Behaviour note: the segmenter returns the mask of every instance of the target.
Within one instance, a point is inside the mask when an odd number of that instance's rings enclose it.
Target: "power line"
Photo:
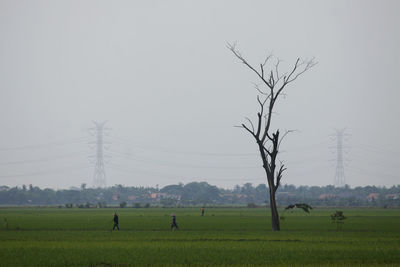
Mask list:
[[[365,144],[357,144],[352,146],[353,147],[358,150],[362,150],[365,152],[377,154],[386,156],[389,154],[391,154],[391,156],[398,156],[399,154],[400,153],[393,150],[381,147],[374,146]]]
[[[125,168],[119,165],[112,163],[109,165],[110,169],[123,172],[138,175],[136,174],[154,175],[166,177],[182,177],[180,178],[183,182],[183,180],[190,180],[190,178],[182,178],[183,175],[179,174],[179,175],[167,173],[163,173],[151,171],[136,169],[134,170]],[[241,181],[250,180],[254,181],[259,180],[264,183],[265,183],[265,179],[263,178],[248,179],[240,178],[206,178],[202,177],[204,178],[200,178],[197,180],[212,181],[228,181],[226,182],[233,181]]]
[[[28,160],[12,161],[4,162],[0,162],[0,166],[14,165],[27,164],[35,163],[39,163],[57,160],[64,159],[68,158],[75,157],[78,155],[83,155],[80,153],[72,153],[68,154],[65,154],[60,156],[37,159]]]
[[[373,170],[373,171],[355,167],[350,165],[349,170],[354,172],[354,171],[358,173],[358,174],[371,176],[372,175],[378,177],[388,177],[398,179],[400,178],[397,174],[397,176],[395,175],[384,172]]]
[[[134,161],[148,164],[161,165],[173,166],[190,168],[209,169],[256,169],[261,167],[259,166],[225,166],[213,165],[215,166],[205,165],[189,164],[173,162],[169,161],[163,161],[150,159],[136,158],[124,153],[111,150],[109,152],[113,154],[115,153],[116,155],[124,158],[125,159]]]
[[[61,172],[69,172],[78,170],[83,169],[85,169],[90,168],[86,165],[83,165],[78,167],[76,166],[71,166],[73,167],[55,169],[46,171],[42,171],[27,173],[20,174],[6,175],[1,175],[0,178],[9,178],[26,177],[42,175],[47,175],[56,173],[58,174]]]
[[[0,151],[7,151],[20,150],[39,149],[56,146],[60,146],[64,145],[75,144],[81,143],[88,139],[86,138],[88,137],[80,137],[82,138],[69,139],[69,140],[53,142],[49,143],[33,145],[28,145],[13,147],[4,148],[0,148]]]
[[[174,149],[159,147],[155,147],[139,145],[135,145],[133,144],[129,141],[125,139],[114,136],[108,136],[111,138],[116,142],[143,150],[150,150],[165,153],[182,155],[201,156],[205,156],[226,157],[239,157],[256,156],[259,154],[257,153],[229,153],[211,152],[189,151],[182,151]]]
[[[132,144],[129,140],[111,135],[109,137],[113,139],[113,143],[114,142],[137,148],[137,149],[146,150],[157,151],[157,152],[173,154],[193,156],[200,156],[231,157],[245,157],[252,156],[250,157],[259,156],[259,152],[249,153],[227,153],[215,152],[193,151],[185,151],[168,148],[162,147],[154,147],[142,145],[136,145]],[[308,144],[304,144],[293,147],[289,150],[279,151],[282,153],[289,153],[298,152],[303,153],[308,148],[321,146],[327,143],[327,141],[321,141],[323,142]]]

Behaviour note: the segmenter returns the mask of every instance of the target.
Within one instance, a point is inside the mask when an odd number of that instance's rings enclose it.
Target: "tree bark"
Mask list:
[[[276,200],[275,196],[276,190],[279,185],[279,183],[275,184],[275,171],[276,165],[275,163],[276,157],[271,157],[271,162],[268,161],[267,155],[265,152],[264,147],[262,144],[262,142],[258,142],[260,154],[263,162],[263,167],[266,173],[268,184],[270,200],[271,217],[272,229],[274,231],[280,231],[280,227],[279,216],[277,208]],[[279,131],[276,136],[277,138],[279,135]]]
[[[270,202],[271,216],[272,230],[275,231],[280,231],[280,224],[278,212],[276,202],[274,189],[269,188],[270,194]]]

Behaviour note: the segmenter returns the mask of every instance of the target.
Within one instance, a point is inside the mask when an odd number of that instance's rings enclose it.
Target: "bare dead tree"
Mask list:
[[[280,60],[275,58],[271,55],[267,56],[265,60],[257,68],[253,66],[240,54],[235,45],[228,44],[227,47],[242,63],[258,76],[261,81],[261,84],[265,86],[265,91],[257,85],[255,85],[258,92],[257,99],[259,110],[257,114],[257,118],[255,122],[246,117],[247,123],[244,123],[237,127],[244,128],[256,141],[266,175],[269,189],[272,226],[273,231],[280,231],[280,226],[279,217],[276,202],[276,192],[280,184],[283,173],[286,169],[285,165],[280,161],[278,168],[277,164],[279,148],[282,141],[290,131],[285,131],[282,135],[278,129],[272,131],[271,124],[273,112],[277,99],[283,95],[283,90],[300,76],[317,64],[314,59],[306,61],[302,61],[298,58],[289,72],[283,73],[280,70]]]

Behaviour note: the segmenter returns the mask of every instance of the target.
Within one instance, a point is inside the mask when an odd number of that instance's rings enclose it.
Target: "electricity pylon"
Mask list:
[[[93,121],[95,127],[88,129],[95,132],[90,132],[96,137],[96,141],[95,142],[91,142],[91,144],[95,144],[96,152],[94,156],[95,160],[94,165],[95,163],[93,178],[93,186],[97,188],[100,187],[105,187],[106,185],[106,177],[104,156],[104,144],[107,142],[104,140],[104,136],[109,128],[103,127],[106,123],[106,121],[99,123],[95,121]]]
[[[345,128],[340,130],[336,130],[336,136],[335,134],[336,144],[336,167],[334,181],[334,186],[338,187],[342,187],[345,186],[346,182],[345,174],[344,169],[344,162],[343,151],[344,145],[343,147],[344,140],[344,136],[346,136],[345,132]]]

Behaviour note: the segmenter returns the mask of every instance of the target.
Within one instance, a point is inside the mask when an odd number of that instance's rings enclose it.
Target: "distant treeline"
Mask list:
[[[160,189],[152,187],[127,187],[120,185],[104,188],[87,188],[85,183],[79,188],[73,188],[65,190],[42,189],[33,185],[17,187],[0,186],[0,205],[42,205],[66,207],[79,207],[83,208],[115,206],[126,207],[175,206],[216,205],[246,205],[253,207],[264,205],[268,205],[269,200],[268,191],[264,183],[257,186],[247,183],[242,186],[237,185],[232,189],[225,189],[216,187],[204,182],[194,182],[186,184],[169,185]],[[370,186],[350,188],[349,186],[342,187],[326,186],[304,186],[284,185],[279,188],[277,195],[277,205],[284,206],[295,203],[306,203],[313,206],[369,206],[400,207],[400,185],[389,187],[391,188]]]

